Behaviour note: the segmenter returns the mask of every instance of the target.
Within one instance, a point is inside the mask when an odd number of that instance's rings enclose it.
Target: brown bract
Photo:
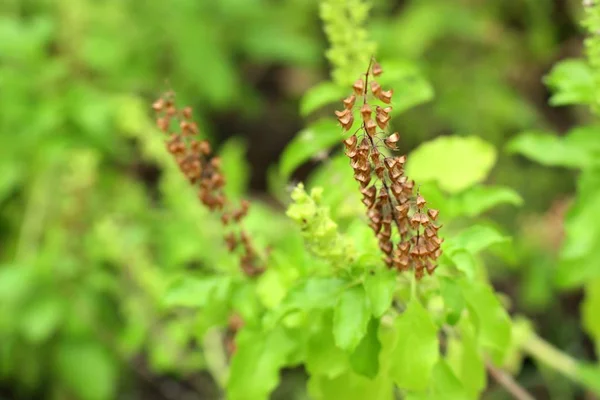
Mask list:
[[[374,79],[384,72],[380,65],[372,61],[363,78],[357,80],[352,87],[354,94],[343,100],[344,110],[335,112],[341,126],[346,132],[350,131],[354,121],[354,110],[356,102],[361,124],[359,130],[343,141],[346,154],[350,159],[350,164],[354,172],[354,178],[359,183],[363,203],[367,209],[369,224],[376,236],[385,262],[389,267],[404,271],[412,270],[418,279],[422,278],[425,272],[431,275],[437,266],[437,261],[442,252],[440,247],[442,242],[438,235],[439,226],[436,222],[440,211],[426,207],[427,201],[415,189],[414,181],[408,179],[405,172],[406,155],[398,156],[385,156],[378,148],[382,144],[389,150],[396,150],[401,136],[396,132],[388,136],[385,132],[389,125],[393,90],[384,90]],[[385,105],[371,105],[378,100]],[[373,120],[373,109],[376,115]]]
[[[220,158],[213,155],[209,141],[198,139],[199,130],[198,126],[192,119],[192,109],[188,107],[178,109],[175,103],[175,94],[171,90],[153,103],[152,107],[156,114],[156,123],[158,128],[168,136],[166,147],[168,151],[174,158],[183,174],[196,189],[199,200],[212,212],[219,214],[222,225],[230,230],[224,237],[225,244],[230,252],[241,252],[240,259],[241,268],[246,275],[253,276],[261,274],[264,270],[257,253],[248,235],[241,226],[241,222],[248,212],[249,208],[249,202],[242,200],[240,207],[235,209],[223,191],[226,181],[221,169],[221,163]]]

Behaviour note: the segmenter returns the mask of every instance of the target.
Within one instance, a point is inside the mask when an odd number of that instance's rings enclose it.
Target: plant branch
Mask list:
[[[534,333],[528,340],[523,343],[523,350],[537,360],[543,363],[574,381],[581,382],[578,371],[578,363],[575,359],[561,351],[545,341]]]
[[[503,387],[517,400],[535,400],[535,398],[530,394],[509,374],[493,365],[490,361],[486,361],[485,364],[489,374],[493,377],[495,381]]]

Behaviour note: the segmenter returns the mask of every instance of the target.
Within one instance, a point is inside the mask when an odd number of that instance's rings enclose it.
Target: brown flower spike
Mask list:
[[[232,209],[231,205],[223,190],[226,183],[225,178],[221,172],[219,157],[212,155],[211,147],[208,141],[195,138],[199,133],[198,125],[192,120],[192,110],[189,106],[179,110],[175,104],[175,94],[170,90],[153,103],[152,107],[156,114],[156,124],[159,129],[169,136],[166,145],[167,149],[174,157],[181,171],[192,185],[197,188],[199,200],[211,211],[219,214],[223,226],[229,228],[230,232],[224,236],[224,240],[230,252],[235,252],[239,247],[243,251],[240,260],[241,268],[248,277],[258,275],[265,270],[259,263],[259,258],[248,235],[241,227],[241,222],[248,212],[249,204],[246,200],[242,201],[239,209]]]
[[[354,112],[356,102],[362,124],[355,133],[343,141],[345,147],[346,155],[350,158],[355,180],[359,183],[363,203],[366,207],[370,226],[376,235],[387,266],[402,271],[413,270],[417,279],[423,278],[425,270],[431,275],[437,266],[436,262],[442,251],[440,247],[442,241],[438,235],[439,226],[435,224],[439,211],[427,208],[425,200],[414,187],[414,182],[405,175],[404,167],[406,160],[406,155],[393,157],[382,154],[379,149],[380,144],[390,150],[396,150],[401,136],[396,132],[388,136],[384,133],[389,124],[393,90],[384,90],[374,79],[384,72],[379,64],[372,60],[364,76],[353,84],[353,95],[343,100],[344,109],[335,113],[344,131],[350,131],[354,122]],[[373,106],[369,100],[378,101],[384,104]],[[393,226],[398,233],[393,235]]]

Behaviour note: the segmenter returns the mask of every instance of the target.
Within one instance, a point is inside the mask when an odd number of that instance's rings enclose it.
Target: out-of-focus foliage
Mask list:
[[[546,165],[576,169],[579,173],[577,185],[577,195],[569,209],[565,222],[565,238],[560,250],[560,261],[555,272],[555,280],[557,285],[562,288],[584,287],[585,299],[581,305],[583,325],[587,332],[595,340],[596,352],[600,351],[600,314],[594,311],[600,306],[600,299],[598,295],[598,284],[600,280],[600,257],[596,251],[600,243],[600,130],[596,121],[573,129],[560,138],[551,133],[528,132],[522,134],[511,141],[507,149]],[[585,42],[586,58],[564,61],[558,64],[549,75],[546,81],[553,90],[552,103],[557,106],[572,104],[589,106],[598,118],[598,101],[600,90],[600,39],[597,35],[600,28],[600,5],[590,1],[585,8],[584,25],[589,35]]]
[[[220,390],[233,399],[263,398],[275,389],[292,388],[278,398],[368,398],[393,399],[393,385],[408,391],[408,398],[478,398],[485,388],[484,355],[518,373],[531,325],[511,322],[505,308],[535,317],[539,334],[576,355],[589,359],[580,326],[599,346],[600,297],[597,248],[600,243],[598,128],[583,107],[548,111],[539,77],[545,73],[552,106],[598,106],[598,7],[588,8],[584,25],[593,36],[584,43],[588,59],[575,58],[580,2],[477,0],[346,1],[184,0],[156,2],[108,0],[3,0],[0,7],[0,395],[7,389],[10,397],[97,400],[121,397],[147,398],[139,387],[152,385],[152,393],[165,397],[160,375],[193,387],[200,370],[209,372],[212,382],[193,389],[197,398],[218,398]],[[422,194],[441,211],[446,239],[444,260],[436,276],[413,295],[410,282],[380,268],[379,248],[364,220],[364,209],[346,157],[338,151],[341,135],[327,108],[347,94],[347,85],[364,72],[372,54],[386,67],[380,83],[396,90],[392,125],[399,131]],[[218,142],[229,197],[236,199],[247,193],[251,175],[264,172],[257,166],[277,159],[246,159],[247,147],[261,148],[286,138],[260,136],[274,129],[289,138],[298,123],[280,124],[290,112],[306,118],[304,128],[291,139],[269,176],[273,197],[290,204],[287,218],[280,203],[254,201],[245,226],[261,248],[268,249],[268,271],[254,281],[243,276],[222,241],[220,223],[201,206],[164,149],[163,140],[148,119],[150,100],[170,85],[180,100],[193,106],[203,134]],[[525,367],[521,376],[525,385],[561,399],[576,395],[575,385]],[[562,206],[549,207],[573,190],[572,174],[548,166],[566,167],[578,172],[577,196],[568,214],[558,267],[553,268]],[[564,309],[555,287],[585,288],[581,322]],[[305,163],[320,162],[291,199],[285,185]],[[280,383],[280,369],[302,365],[309,375],[307,389],[284,378]],[[231,315],[248,322],[236,335],[236,352],[232,360],[222,344],[231,342]],[[497,152],[518,131],[527,131],[509,142],[508,149],[544,165],[538,166]],[[595,369],[571,378],[593,382]],[[446,354],[437,354],[439,336],[445,337]],[[494,295],[492,280],[511,297]],[[394,299],[407,307],[400,312],[391,306]],[[570,128],[564,136],[545,133]],[[549,71],[552,62],[570,56]]]

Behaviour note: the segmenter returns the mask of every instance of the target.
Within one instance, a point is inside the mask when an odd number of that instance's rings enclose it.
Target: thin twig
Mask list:
[[[486,360],[485,364],[488,371],[495,381],[503,387],[517,400],[535,400],[535,398],[524,389],[518,382],[513,379],[513,377],[504,371],[496,367],[490,362]]]

